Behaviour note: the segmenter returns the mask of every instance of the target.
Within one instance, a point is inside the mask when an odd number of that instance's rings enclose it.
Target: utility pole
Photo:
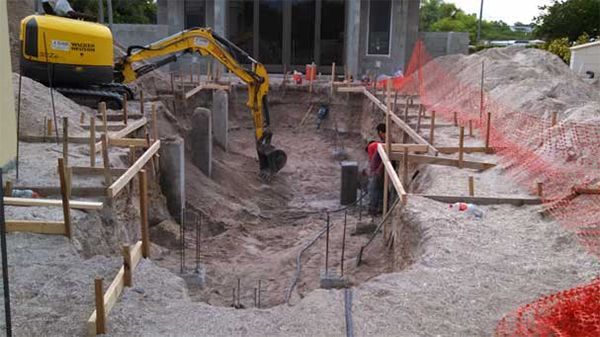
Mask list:
[[[103,0],[98,0],[98,22],[100,23],[104,23],[104,13],[103,4]]]
[[[482,17],[483,10],[484,0],[481,0],[480,7],[479,19],[477,29],[476,43],[479,43],[481,35],[481,31]]]

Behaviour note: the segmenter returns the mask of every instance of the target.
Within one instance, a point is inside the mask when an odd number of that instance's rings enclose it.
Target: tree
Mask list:
[[[152,0],[112,0],[113,14],[113,23],[128,23],[151,24],[156,22],[156,3]],[[83,12],[90,15],[97,16],[98,14],[98,0],[70,0],[72,7],[77,11]],[[106,0],[103,0],[105,17],[108,9],[107,10]]]
[[[574,41],[584,33],[597,37],[600,33],[600,0],[554,0],[553,4],[546,6],[541,6],[542,14],[534,19],[535,23],[534,31],[537,37],[549,40],[561,38],[566,36],[569,41]]]
[[[440,20],[444,18],[451,18],[463,11],[459,9],[453,4],[444,3],[443,0],[423,0],[421,4],[420,11],[420,31],[430,31],[433,24]]]

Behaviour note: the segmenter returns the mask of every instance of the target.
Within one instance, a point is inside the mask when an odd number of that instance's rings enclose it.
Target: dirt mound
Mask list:
[[[47,119],[53,119],[52,102],[52,98],[48,87],[29,78],[23,76],[21,85],[20,124],[20,134],[27,136],[41,136],[45,134],[46,126],[44,122]],[[82,113],[85,113],[85,119],[87,122],[92,114],[92,109],[80,105],[56,91],[53,91],[54,103],[59,131],[62,130],[62,117],[68,117],[70,122],[69,127],[69,136],[81,136],[88,132],[80,128],[79,121]],[[13,73],[13,86],[15,98],[15,103],[18,102],[19,81],[19,77],[18,73]]]
[[[542,50],[513,47],[489,49],[469,56],[454,55],[437,58],[424,68],[424,73],[433,71],[439,65],[452,76],[476,89],[480,87],[482,62],[485,62],[485,74],[484,87],[486,92],[497,102],[501,102],[513,110],[525,112],[535,115],[549,117],[552,112],[558,112],[560,120],[565,119],[583,122],[600,118],[600,93],[596,87],[585,82],[573,73],[569,67],[559,58],[555,55]],[[437,76],[425,76],[433,80]]]

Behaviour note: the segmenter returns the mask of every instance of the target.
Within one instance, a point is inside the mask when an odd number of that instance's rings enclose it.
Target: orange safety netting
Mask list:
[[[430,57],[420,40],[416,45],[404,77],[391,78],[393,88],[400,93],[408,95],[418,95],[423,106],[448,120],[457,119],[460,126],[466,126],[470,123],[480,131],[479,135],[485,139],[489,126],[489,144],[502,158],[502,162],[514,179],[532,192],[536,191],[537,182],[543,182],[543,201],[547,210],[563,227],[576,233],[580,243],[593,254],[600,255],[600,194],[578,194],[575,189],[579,187],[597,190],[600,186],[600,124],[563,121],[553,125],[551,118],[529,114],[525,111],[516,111],[494,99],[482,90],[480,85],[465,83],[459,79],[451,65],[443,65]],[[596,280],[590,284],[546,297],[518,309],[499,324],[496,333],[501,336],[600,336],[600,281]],[[377,87],[384,88],[387,83],[386,79],[377,83]]]

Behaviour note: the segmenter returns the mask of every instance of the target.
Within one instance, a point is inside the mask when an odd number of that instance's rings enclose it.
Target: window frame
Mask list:
[[[394,0],[390,0],[390,18],[389,33],[388,50],[388,54],[369,54],[369,47],[370,25],[370,15],[371,5],[372,1],[378,1],[376,0],[369,0],[368,3],[367,12],[366,43],[366,56],[382,57],[386,57],[391,58],[392,43],[393,27],[393,22]]]

